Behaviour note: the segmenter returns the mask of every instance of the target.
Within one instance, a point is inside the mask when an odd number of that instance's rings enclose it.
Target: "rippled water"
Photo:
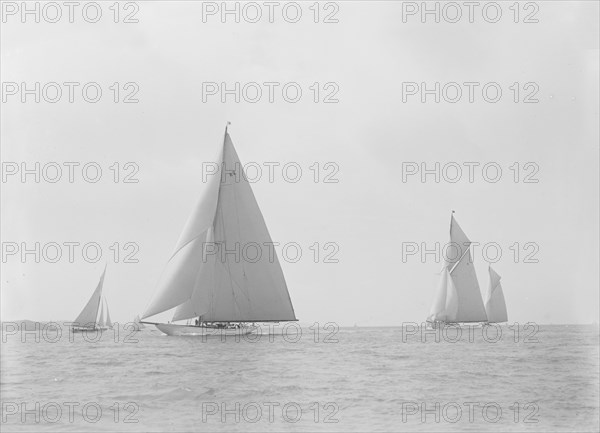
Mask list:
[[[342,328],[327,342],[323,341],[331,332],[322,328],[318,336],[306,327],[295,343],[292,327],[284,339],[280,331],[270,338],[264,335],[256,342],[233,338],[168,337],[149,329],[128,336],[122,329],[116,339],[113,331],[106,331],[98,343],[86,342],[80,333],[69,338],[66,329],[56,343],[49,342],[56,334],[50,331],[36,343],[32,334],[25,336],[4,324],[1,360],[2,431],[249,431],[459,431],[599,431],[599,334],[597,326],[541,326],[539,330],[520,328],[516,340],[514,330],[504,327],[499,342],[493,343],[495,330],[488,330],[487,342],[480,329],[473,330],[473,342],[465,329],[460,342],[452,343],[456,330],[437,335],[412,335],[413,328]]]

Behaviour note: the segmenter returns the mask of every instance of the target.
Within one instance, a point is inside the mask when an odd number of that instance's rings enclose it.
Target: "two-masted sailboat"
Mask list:
[[[209,178],[199,202],[189,218],[163,273],[157,293],[143,315],[142,320],[174,308],[173,322],[188,320],[187,324],[144,322],[155,325],[159,330],[168,335],[192,336],[213,335],[238,335],[254,332],[257,322],[297,321],[281,267],[275,252],[266,250],[269,245],[272,249],[273,244],[262,215],[226,127],[217,172]],[[262,253],[249,259],[230,252],[242,249],[251,244],[265,249]]]
[[[106,299],[102,297],[102,292],[106,269],[105,267],[98,284],[90,299],[72,324],[72,328],[73,332],[103,330],[111,328],[113,327]],[[104,311],[106,308],[106,317]]]
[[[426,323],[434,328],[445,324],[478,323],[482,324],[507,322],[507,311],[499,275],[489,266],[490,282],[485,304],[482,298],[471,254],[471,242],[456,221],[452,211],[450,227],[450,244],[457,249],[458,253],[454,258],[445,257],[445,262],[441,273],[440,280],[434,301]]]

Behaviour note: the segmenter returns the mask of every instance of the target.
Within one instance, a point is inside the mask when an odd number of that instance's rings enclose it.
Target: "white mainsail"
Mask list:
[[[220,169],[212,176],[202,197],[187,223],[168,265],[158,295],[143,315],[142,319],[177,306],[173,320],[182,320],[202,316],[203,321],[229,321],[234,322],[283,321],[296,320],[285,279],[264,220],[230,137],[226,130],[220,160]],[[251,259],[240,254],[244,251],[252,251]]]
[[[490,282],[485,305],[488,321],[492,323],[499,323],[508,321],[506,305],[500,281],[501,277],[489,265],[489,270]]]
[[[81,312],[77,317],[74,322],[80,326],[84,326],[91,327],[96,325],[102,292],[103,285],[106,269],[106,265],[101,276],[97,287],[93,293],[91,297]]]
[[[487,317],[473,263],[470,250],[471,242],[456,221],[452,214],[450,229],[450,238],[451,244],[457,253],[454,257],[447,257],[434,303],[427,320],[433,321],[454,322],[487,322]]]

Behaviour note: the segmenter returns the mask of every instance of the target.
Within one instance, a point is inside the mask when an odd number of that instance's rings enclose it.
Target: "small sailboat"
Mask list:
[[[257,322],[297,321],[295,315],[283,273],[276,253],[272,250],[264,252],[253,260],[246,260],[234,254],[223,253],[252,244],[262,246],[273,244],[261,212],[226,127],[221,152],[219,156],[219,170],[208,180],[198,204],[190,216],[164,272],[156,295],[142,316],[142,320],[174,308],[173,322],[187,320],[188,324],[141,322],[154,325],[166,335],[190,336],[247,334],[256,331]]]
[[[140,318],[139,315],[136,315],[133,321],[133,325],[135,329],[135,330],[139,331],[145,328],[145,325],[142,323]]]
[[[427,324],[434,328],[448,324],[474,323],[486,324],[492,321],[496,322],[502,320],[490,320],[488,313],[493,312],[495,319],[506,319],[506,307],[499,282],[500,278],[490,267],[490,289],[488,297],[489,311],[484,305],[470,250],[471,242],[459,225],[454,217],[454,210],[451,215],[450,232],[450,244],[457,248],[458,254],[453,258],[446,257],[444,265],[440,275],[440,280],[434,301],[427,319]],[[503,307],[504,315],[499,314]]]
[[[485,305],[486,313],[489,323],[500,323],[508,321],[507,309],[501,285],[500,279],[501,279],[500,275],[495,272],[490,265],[488,270],[489,272],[490,281]]]
[[[101,305],[100,318],[99,322],[98,322],[101,329],[111,329],[113,328],[113,324],[111,320],[109,311],[108,304],[105,297],[103,297],[103,302]],[[104,308],[106,311],[106,317],[104,317]]]
[[[106,329],[106,321],[104,318],[104,308],[100,309],[102,297],[102,292],[106,269],[106,265],[97,286],[91,297],[81,312],[75,320],[72,326],[73,332],[77,332],[99,330]],[[110,321],[110,317],[108,314],[108,321]]]

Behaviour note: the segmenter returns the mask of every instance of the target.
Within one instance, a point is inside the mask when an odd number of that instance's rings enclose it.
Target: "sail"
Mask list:
[[[175,307],[189,300],[193,293],[197,278],[198,267],[202,262],[203,250],[207,232],[213,223],[216,210],[220,180],[218,175],[209,176],[204,192],[190,216],[163,273],[157,293],[152,302],[143,314],[142,319],[165,311]]]
[[[137,327],[138,331],[140,329],[145,328],[145,326],[142,322],[141,324],[141,320],[139,316],[140,315],[136,315],[133,321],[134,326]]]
[[[498,323],[508,321],[506,305],[500,281],[501,277],[490,266],[489,269],[490,282],[485,305],[487,315],[489,322]]]
[[[427,320],[434,321],[445,321],[445,316],[447,296],[448,274],[448,270],[445,266],[441,273],[440,281],[438,287],[434,301],[430,310],[430,314]]]
[[[460,245],[460,257],[452,257],[448,258],[448,267],[453,284],[456,290],[457,302],[457,308],[456,317],[451,321],[460,322],[482,322],[487,321],[487,317],[470,250],[471,241],[468,238],[452,215],[450,235],[451,244]]]
[[[98,311],[100,304],[104,279],[105,278],[106,266],[101,276],[97,287],[89,300],[81,312],[77,317],[74,322],[81,326],[94,326],[96,323],[96,319],[98,315]]]
[[[430,311],[430,314],[427,320],[432,321],[452,322],[456,321],[458,310],[458,294],[451,275],[448,269],[445,266],[441,273],[440,281],[434,302]]]
[[[450,322],[457,322],[461,321],[458,314],[459,310],[459,302],[458,291],[454,282],[453,276],[448,272],[447,297],[446,301],[445,310],[446,317],[445,321]]]
[[[104,311],[104,305],[101,301],[100,310],[100,314],[97,323],[100,327],[104,327],[105,326]]]
[[[113,325],[111,320],[108,305],[106,299],[104,299],[104,301],[106,305],[106,320],[104,325],[108,327],[108,328],[112,328]]]
[[[216,207],[211,229],[207,232],[202,264],[193,263],[197,278],[194,282],[191,296],[189,300],[177,308],[173,320],[181,320],[201,316],[203,321],[281,321],[296,320],[293,308],[281,267],[265,222],[251,188],[243,172],[241,163],[228,133],[226,131],[222,156],[223,160]]]

